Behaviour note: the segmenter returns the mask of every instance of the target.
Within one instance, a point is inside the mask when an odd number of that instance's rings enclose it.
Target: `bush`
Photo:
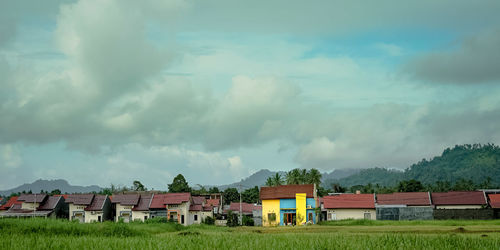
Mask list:
[[[228,214],[227,223],[226,225],[230,227],[232,227],[239,226],[238,215],[234,213],[231,211],[229,211]]]
[[[210,225],[214,225],[215,223],[215,219],[212,217],[209,216],[205,218],[202,222],[203,224]]]
[[[254,221],[252,217],[245,215],[244,215],[242,219],[242,225],[247,226],[254,226]]]
[[[154,217],[156,218],[151,218],[145,221],[145,223],[150,224],[163,223],[167,223],[170,221],[165,217]]]

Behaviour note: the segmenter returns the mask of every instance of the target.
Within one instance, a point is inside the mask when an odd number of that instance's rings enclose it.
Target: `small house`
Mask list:
[[[167,193],[165,194],[154,194],[151,201],[150,210],[151,218],[159,217],[163,217],[176,222],[183,225],[189,225],[189,220],[187,219],[189,214],[189,210],[191,203],[191,193]]]
[[[194,196],[193,195],[191,204],[189,208],[189,224],[199,224],[204,221],[207,217],[213,217],[213,209],[211,205],[207,203],[207,201],[205,197],[201,196]]]
[[[433,211],[431,199],[431,194],[428,192],[396,192],[398,193],[384,194],[376,194],[376,202],[377,220],[429,220],[433,219]]]
[[[1,206],[0,207],[0,213],[6,212],[9,209],[15,204],[19,204],[23,203],[20,201],[16,201],[18,200],[18,196],[12,196],[6,203]]]
[[[286,185],[266,187],[261,187],[260,194],[260,198],[262,202],[262,212],[263,226],[280,225],[301,225],[307,223],[316,223],[316,213],[315,209],[319,206],[316,188],[314,184],[305,184],[301,185]]]
[[[487,204],[486,196],[483,191],[453,191],[449,192],[433,192],[431,195],[432,203],[436,209],[479,209],[484,208]]]
[[[69,195],[66,201],[69,205],[69,220],[77,220],[83,223],[97,222],[101,222],[112,219],[111,202],[109,196],[105,195],[85,194],[73,194]]]
[[[374,194],[340,194],[338,195],[327,196],[323,197],[323,203],[324,207],[327,211],[327,220],[333,220],[356,219],[361,219],[376,220],[375,199]]]
[[[115,222],[117,222],[121,220],[123,220],[123,222],[129,222],[133,220],[132,217],[132,211],[133,207],[137,205],[139,203],[140,195],[138,194],[116,194],[118,195],[113,195],[111,199],[111,202],[114,207],[115,211]]]
[[[242,202],[241,207],[242,215],[247,216],[252,218],[255,226],[261,226],[262,224],[262,206],[260,205]],[[225,213],[227,214],[228,211],[231,211],[236,214],[239,215],[240,211],[240,203],[238,202],[231,202],[229,208]]]
[[[10,206],[6,212],[2,213],[2,217],[30,217],[61,218],[66,216],[64,206],[65,208],[64,198],[62,197],[51,196],[44,194],[23,194],[18,197],[11,199],[13,201],[9,204],[5,205]]]

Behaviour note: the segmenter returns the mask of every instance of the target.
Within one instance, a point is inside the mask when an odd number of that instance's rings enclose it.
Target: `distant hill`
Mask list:
[[[357,173],[336,181],[341,185],[347,187],[355,185],[365,185],[369,183],[385,186],[393,186],[402,180],[407,180],[414,179],[426,184],[434,184],[438,181],[447,182],[453,184],[461,179],[470,180],[477,184],[483,183],[489,179],[492,186],[500,186],[500,149],[497,145],[489,144],[483,145],[479,144],[458,145],[452,148],[445,149],[441,155],[428,160],[424,159],[417,163],[412,165],[403,171],[391,170],[383,168],[376,168],[364,169]]]
[[[28,184],[24,184],[15,188],[7,190],[0,191],[0,196],[7,196],[11,194],[11,193],[15,193],[25,191],[39,192],[42,190],[50,192],[51,191],[57,189],[61,190],[62,193],[81,193],[98,192],[102,190],[102,188],[96,185],[88,186],[76,186],[70,185],[67,181],[62,179],[52,180],[45,180],[39,179],[32,183]]]

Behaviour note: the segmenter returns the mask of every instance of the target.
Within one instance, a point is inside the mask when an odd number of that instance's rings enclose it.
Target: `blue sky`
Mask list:
[[[1,190],[41,178],[50,179],[63,178],[77,185],[129,185],[137,179],[150,188],[165,189],[175,175],[182,173],[191,184],[225,184],[237,181],[260,169],[285,170],[296,168],[317,168],[324,171],[347,168],[386,167],[403,169],[420,160],[440,154],[444,148],[463,143],[500,143],[500,49],[500,3],[496,1],[421,1],[413,3],[397,1],[251,1],[245,2],[180,0],[120,1],[110,0],[66,1],[50,0],[40,3],[4,0],[0,12],[0,161]]]

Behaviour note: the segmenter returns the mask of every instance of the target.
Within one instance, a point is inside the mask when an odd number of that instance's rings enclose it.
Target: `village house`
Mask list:
[[[499,217],[500,219],[500,194],[488,194],[490,207],[494,210],[494,218],[498,219]]]
[[[375,194],[340,194],[338,195],[327,196],[323,197],[323,205],[327,212],[327,220],[333,220],[356,219],[363,219],[374,220],[376,219],[375,200]]]
[[[12,196],[4,205],[0,206],[0,214],[5,212],[9,209],[15,204],[19,204],[23,203],[21,201],[17,201],[18,197],[19,196]]]
[[[65,202],[69,204],[69,220],[77,220],[83,223],[100,222],[112,219],[112,214],[111,201],[107,195],[83,194],[73,194],[68,196]]]
[[[376,200],[377,220],[428,220],[433,219],[433,211],[431,199],[431,194],[428,192],[396,192],[398,193],[384,194],[376,194]]]
[[[43,217],[60,218],[65,216],[65,205],[63,197],[50,196],[45,194],[23,194],[11,200],[10,204],[5,205],[10,206],[6,212],[1,214],[2,217]]]
[[[207,201],[205,197],[201,196],[194,196],[193,195],[191,204],[189,208],[189,223],[187,224],[199,224],[203,222],[207,217],[213,217],[213,210],[211,205],[207,203]]]
[[[123,220],[123,222],[138,221],[145,221],[150,218],[149,207],[152,199],[152,194],[118,194],[111,197],[110,196],[113,207],[116,222]]]
[[[319,206],[315,184],[305,184],[303,185],[285,185],[269,187],[262,187],[260,191],[260,198],[262,201],[262,212],[263,226],[282,225],[301,225],[307,223],[316,223],[316,215],[315,208]]]
[[[434,205],[435,209],[479,209],[484,208],[487,204],[486,196],[483,191],[452,191],[450,192],[435,192],[431,193],[432,204]]]
[[[191,204],[191,193],[167,193],[165,194],[154,194],[151,202],[150,209],[151,218],[159,217],[163,217],[177,222],[180,224],[188,226],[189,222],[188,217],[189,213],[189,209]]]
[[[255,226],[261,226],[262,224],[262,207],[261,205],[253,204],[243,202],[242,201],[241,206],[242,215],[244,215],[252,218]],[[240,211],[240,203],[238,202],[231,202],[229,208],[223,213],[227,214],[228,211],[231,211],[236,214],[239,215]]]
[[[208,199],[207,198],[206,203],[211,206],[212,210],[214,215],[222,212],[221,209],[222,204],[220,199]]]

